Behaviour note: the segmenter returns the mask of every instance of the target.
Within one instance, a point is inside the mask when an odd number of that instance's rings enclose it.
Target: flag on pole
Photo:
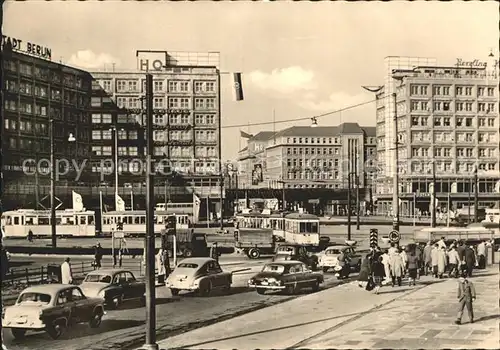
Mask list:
[[[235,98],[236,101],[240,101],[244,100],[244,98],[242,86],[242,82],[241,75],[243,73],[237,72],[239,73],[233,73],[233,79]]]
[[[123,199],[118,195],[116,195],[115,198],[115,210],[118,211],[125,211],[125,203]]]
[[[82,196],[74,191],[72,191],[72,204],[73,210],[78,211],[82,211],[84,210]]]
[[[240,137],[242,138],[246,138],[248,139],[253,137],[253,135],[240,130]]]

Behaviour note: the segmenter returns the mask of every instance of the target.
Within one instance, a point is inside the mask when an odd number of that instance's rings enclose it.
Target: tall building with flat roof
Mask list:
[[[472,181],[477,166],[478,172],[478,189],[479,207],[492,207],[500,198],[499,135],[499,95],[497,70],[476,60],[475,64],[443,66],[428,63],[390,70],[390,83],[378,92],[377,115],[377,157],[379,169],[377,184],[378,212],[383,215],[393,210],[393,167],[396,146],[394,140],[394,101],[391,94],[396,93],[398,153],[399,201],[401,215],[413,215],[416,211],[427,212],[432,209],[430,193],[435,190],[439,211],[446,211],[449,197],[450,210],[473,204],[475,187]],[[434,189],[432,188],[433,164],[437,181]],[[393,67],[392,60],[388,59],[388,66]],[[386,90],[392,84],[392,90]]]

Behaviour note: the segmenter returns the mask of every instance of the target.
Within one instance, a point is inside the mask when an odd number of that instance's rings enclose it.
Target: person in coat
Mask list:
[[[398,286],[401,286],[403,273],[404,273],[404,265],[403,259],[400,254],[396,252],[392,255],[391,256],[390,264],[391,266],[392,286],[396,286],[395,285],[397,281]]]
[[[408,254],[407,261],[407,268],[409,276],[409,284],[411,287],[411,285],[415,286],[415,282],[418,276],[419,258],[415,250],[413,250]]]
[[[473,302],[476,298],[476,292],[474,284],[470,280],[469,282],[466,276],[467,272],[464,272],[459,280],[458,287],[458,292],[457,296],[459,305],[458,304],[458,309],[457,318],[455,322],[456,324],[460,325],[462,321],[463,311],[466,306],[467,309],[470,323],[474,323]]]
[[[477,250],[478,266],[479,269],[485,269],[486,267],[486,243],[485,241],[481,241],[477,246]]]
[[[449,276],[457,278],[459,274],[458,271],[460,260],[458,253],[455,247],[453,245],[448,252],[449,271]]]
[[[439,249],[437,244],[436,244],[432,247],[431,254],[431,258],[432,272],[434,277],[437,278],[438,278],[438,269],[439,253]]]
[[[357,284],[361,287],[364,288],[366,287],[370,277],[371,273],[371,253],[370,253],[363,257],[358,278],[359,283]]]
[[[165,276],[166,272],[165,265],[164,257],[164,253],[162,248],[160,248],[156,256],[156,264],[158,271],[158,283],[162,285],[165,281]]]
[[[374,292],[376,294],[378,294],[379,290],[382,285],[382,282],[385,276],[384,266],[382,262],[383,258],[382,257],[382,253],[378,247],[377,249],[374,253],[372,259],[372,272],[373,280],[375,285]]]
[[[72,269],[71,271],[70,259],[71,258],[67,257],[64,262],[61,266],[61,283],[64,284],[72,284],[73,282]]]
[[[407,262],[408,258],[406,250],[407,250],[405,246],[403,246],[399,249],[399,253],[403,260],[403,265],[404,269],[403,276],[406,274]]]
[[[390,257],[388,253],[388,252],[387,248],[382,255],[382,263],[384,267],[385,276],[384,283],[385,284],[389,282],[390,279],[391,281],[390,262]]]
[[[103,255],[103,251],[101,246],[99,242],[98,241],[95,247],[94,257],[95,259],[95,268],[97,269],[101,268],[101,263]]]
[[[472,272],[474,268],[476,262],[475,253],[473,249],[469,246],[466,246],[464,250],[464,257],[466,268],[466,276],[468,277],[472,277]]]
[[[438,276],[439,278],[443,278],[443,276],[446,270],[447,261],[447,257],[446,252],[444,247],[441,247],[437,249],[438,253]]]
[[[433,248],[430,241],[428,241],[423,251],[424,268],[424,272],[426,276],[430,270],[432,270],[432,255],[431,253]]]

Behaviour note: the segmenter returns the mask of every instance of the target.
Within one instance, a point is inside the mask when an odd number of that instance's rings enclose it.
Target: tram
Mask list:
[[[301,245],[309,245],[318,246],[320,243],[320,220],[316,215],[299,213],[293,213],[285,216],[284,221],[284,239],[286,243],[289,243]]]
[[[7,211],[3,213],[1,219],[5,237],[7,238],[18,237],[27,237],[30,230],[34,237],[38,237],[51,236],[51,211],[43,210],[20,209],[13,211]],[[72,209],[56,210],[56,234],[60,237],[91,237],[96,235],[95,218],[95,211],[76,211]]]
[[[123,232],[125,236],[144,236],[146,232],[146,213],[143,209],[142,211],[112,211],[102,214],[102,226],[101,233],[105,235],[111,235],[116,229],[117,222],[123,223],[123,229],[119,232]],[[165,229],[168,218],[171,214],[165,211],[155,211],[154,216],[154,231],[156,235],[160,234],[161,230]],[[174,215],[176,216],[176,232],[187,232],[191,227],[191,223],[187,214]]]

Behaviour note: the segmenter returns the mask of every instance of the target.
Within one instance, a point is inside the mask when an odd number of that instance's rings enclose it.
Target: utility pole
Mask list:
[[[474,221],[476,224],[479,220],[478,219],[478,194],[479,190],[478,181],[478,170],[477,165],[474,170]]]
[[[360,194],[360,187],[359,189],[360,183],[360,179],[358,174],[356,172],[356,211],[357,209],[356,218],[356,228],[359,232],[360,228],[360,202],[359,198]]]
[[[393,230],[399,231],[400,218],[399,207],[399,165],[398,167],[399,160],[399,156],[398,152],[399,148],[398,135],[397,107],[397,97],[396,93],[391,94],[393,98],[394,112],[394,150],[395,154],[394,158],[393,190],[393,207],[395,214],[393,225]]]
[[[51,219],[51,232],[52,248],[57,248],[56,218],[55,197],[55,178],[56,168],[54,152],[54,120],[50,119],[49,123],[50,147],[50,161],[51,165],[50,176],[50,197]]]
[[[436,191],[436,168],[435,161],[432,161],[432,176],[433,190],[431,194],[432,205],[431,218],[431,226],[432,228],[436,227]]]
[[[146,130],[147,138],[146,142],[147,148],[146,158],[147,162],[146,173],[146,185],[147,189],[146,198],[146,244],[145,248],[146,260],[146,333],[144,349],[151,350],[158,350],[159,348],[156,342],[156,312],[155,279],[155,243],[154,220],[154,178],[152,166],[153,144],[153,78],[151,74],[146,74]]]
[[[351,152],[351,142],[348,138],[348,181],[347,202],[347,230],[348,240],[351,240],[351,159],[352,161]]]
[[[469,177],[468,186],[468,212],[467,221],[468,225],[470,223],[471,211],[471,199],[472,183]]]
[[[219,164],[220,188],[220,228],[222,232],[224,228],[223,222],[224,212],[224,200],[223,196],[224,192],[224,177],[222,169],[222,150],[221,143],[222,139],[221,128],[221,119],[222,121],[221,112],[221,73],[218,68],[217,71],[218,101],[218,110],[219,114],[218,131],[219,136],[218,149],[219,161],[218,159]]]

